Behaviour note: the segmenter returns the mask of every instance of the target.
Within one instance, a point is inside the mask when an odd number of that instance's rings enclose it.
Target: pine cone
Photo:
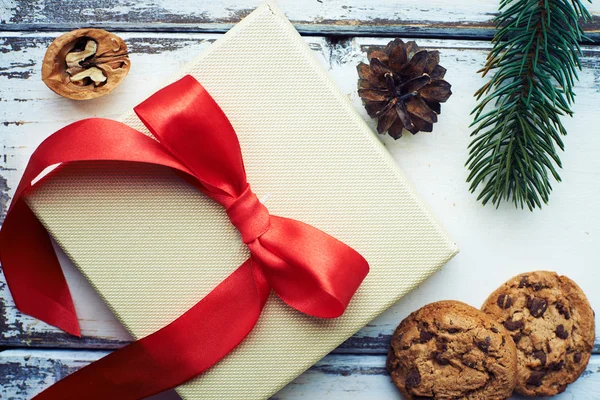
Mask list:
[[[377,47],[370,48],[368,52],[369,65],[361,62],[357,67],[360,79],[358,92],[369,115],[373,118],[378,118],[377,131],[381,134],[387,131],[395,139],[401,137],[403,127],[415,135],[418,131],[432,132],[433,123],[437,122],[437,116],[441,111],[440,103],[445,102],[451,95],[451,85],[443,79],[446,69],[439,65],[439,51],[433,51],[421,50],[413,40],[405,44],[401,39],[397,38],[389,43],[385,48]]]

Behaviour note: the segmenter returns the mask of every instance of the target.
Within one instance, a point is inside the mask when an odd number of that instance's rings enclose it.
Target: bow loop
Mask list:
[[[242,194],[226,207],[226,211],[232,224],[236,227],[241,234],[243,242],[247,244],[255,240],[266,232],[270,226],[270,216],[268,210],[259,200],[248,185]]]
[[[189,168],[200,182],[209,196],[222,203],[217,196],[238,197],[248,185],[238,138],[228,118],[203,86],[192,77],[187,75],[181,79],[163,88],[133,109],[148,129],[178,160]]]

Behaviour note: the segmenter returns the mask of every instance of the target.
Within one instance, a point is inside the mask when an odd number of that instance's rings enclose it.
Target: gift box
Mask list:
[[[248,399],[269,397],[434,273],[456,254],[457,249],[421,201],[380,141],[341,93],[291,24],[272,4],[261,5],[176,76],[173,81],[188,73],[201,83],[221,107],[237,132],[251,188],[272,213],[309,223],[356,249],[369,262],[370,271],[342,317],[322,320],[299,313],[271,294],[255,328],[237,348],[204,374],[176,388],[183,399]],[[48,176],[27,195],[26,202],[66,254],[74,262],[134,338],[141,338],[168,324],[200,300],[249,257],[249,252],[223,208],[173,171],[158,165],[107,163],[67,165]],[[132,111],[122,118],[123,122],[140,131],[150,134]]]

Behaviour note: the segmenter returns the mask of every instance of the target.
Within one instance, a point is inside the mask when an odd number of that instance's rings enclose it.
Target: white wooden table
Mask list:
[[[454,92],[432,134],[408,135],[397,141],[386,137],[381,138],[427,204],[462,250],[446,267],[273,397],[279,399],[314,398],[345,399],[396,399],[400,397],[385,372],[385,356],[392,330],[408,313],[429,302],[444,299],[458,299],[478,307],[492,290],[514,274],[537,269],[550,269],[569,276],[583,288],[595,309],[600,310],[600,99],[600,47],[585,46],[574,118],[564,120],[570,135],[565,138],[563,183],[555,184],[550,205],[532,213],[504,205],[498,209],[480,206],[468,191],[466,163],[471,108],[475,105],[472,95],[483,82],[475,72],[483,65],[493,30],[492,20],[497,7],[497,0],[460,1],[440,0],[280,0],[280,5],[362,115],[369,120],[356,93],[356,64],[366,58],[365,46],[388,43],[390,37],[415,38],[422,47],[441,49],[441,59]],[[0,222],[32,150],[49,134],[74,120],[94,116],[114,118],[146,97],[164,80],[259,4],[257,0],[145,0],[122,2],[115,0],[66,1],[58,0],[0,0]],[[86,282],[63,257],[64,265],[85,337],[79,340],[18,312],[0,273],[0,399],[27,399],[67,374],[128,342],[130,338]],[[78,103],[58,97],[44,86],[40,74],[42,57],[51,40],[66,30],[92,25],[117,32],[124,38],[130,49],[132,69],[126,80],[109,97]],[[600,399],[600,354],[594,355],[584,375],[555,399]],[[600,40],[600,1],[589,6],[595,21],[585,27],[592,38]],[[172,392],[161,396],[161,400],[178,398]],[[595,350],[600,353],[600,341]]]

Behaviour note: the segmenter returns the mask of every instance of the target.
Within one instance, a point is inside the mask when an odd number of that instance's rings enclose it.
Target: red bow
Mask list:
[[[368,264],[360,254],[336,239],[311,226],[295,220],[270,215],[251,190],[247,180],[237,136],[227,117],[202,86],[192,76],[187,76],[158,92],[134,109],[158,142],[121,123],[103,119],[88,119],[71,124],[52,135],[36,149],[26,169],[0,232],[0,260],[15,303],[20,310],[76,335],[81,334],[70,294],[46,230],[21,198],[45,169],[59,163],[112,160],[149,163],[170,167],[192,177],[201,191],[225,207],[228,216],[250,249],[251,257],[204,298],[173,322],[160,330],[115,352],[62,380],[39,395],[38,399],[140,399],[176,386],[204,372],[238,345],[253,328],[272,288],[289,306],[315,317],[332,318],[340,316],[368,272]]]

